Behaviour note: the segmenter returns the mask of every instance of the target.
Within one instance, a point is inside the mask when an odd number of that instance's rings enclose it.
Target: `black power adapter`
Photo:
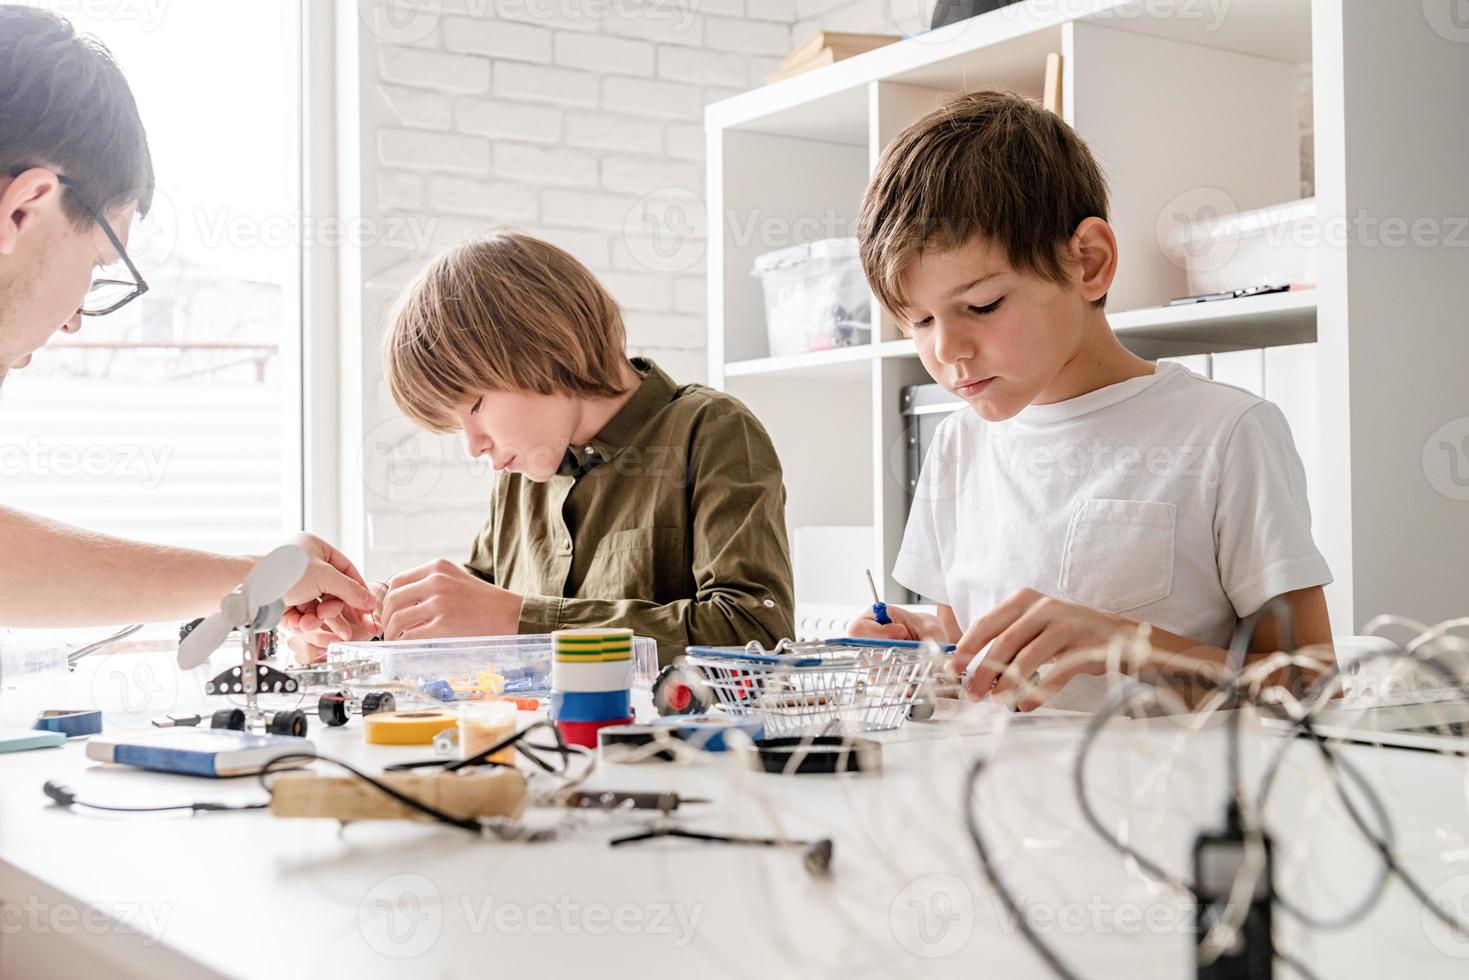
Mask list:
[[[1245,831],[1237,808],[1231,803],[1224,831],[1202,834],[1196,838],[1193,853],[1194,890],[1197,904],[1194,928],[1196,947],[1200,951],[1211,929],[1222,920],[1234,894],[1239,877],[1247,864],[1254,861],[1264,861],[1253,877],[1249,894],[1240,898],[1247,903],[1247,911],[1229,946],[1210,959],[1200,955],[1196,975],[1199,980],[1267,980],[1271,979],[1275,954],[1272,935],[1273,860],[1270,840],[1262,830]]]

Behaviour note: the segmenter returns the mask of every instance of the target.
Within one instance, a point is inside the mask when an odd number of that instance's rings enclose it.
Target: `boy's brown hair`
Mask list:
[[[1016,93],[982,91],[956,96],[910,125],[886,148],[860,205],[858,235],[864,272],[878,300],[901,321],[907,302],[902,279],[914,260],[927,250],[948,251],[979,235],[1001,247],[1014,269],[1056,282],[1065,282],[1064,249],[1079,224],[1088,217],[1107,218],[1107,184],[1084,140],[1058,116]]]
[[[400,300],[385,338],[385,373],[392,396],[402,411],[420,425],[435,431],[451,431],[459,426],[452,415],[474,392],[517,391],[609,398],[624,393],[625,329],[618,306],[593,274],[570,254],[540,239],[503,229],[484,238],[462,243],[433,261]]]

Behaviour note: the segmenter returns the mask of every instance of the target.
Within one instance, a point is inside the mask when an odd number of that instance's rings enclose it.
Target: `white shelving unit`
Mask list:
[[[1063,54],[1063,115],[1089,142],[1108,175],[1122,262],[1109,298],[1108,317],[1125,344],[1150,357],[1316,342],[1323,500],[1314,530],[1337,578],[1328,592],[1336,631],[1346,633],[1381,611],[1431,620],[1469,611],[1469,506],[1434,487],[1424,443],[1441,424],[1469,413],[1469,330],[1463,329],[1469,291],[1463,248],[1379,248],[1364,239],[1320,246],[1318,289],[1178,308],[1159,305],[1187,292],[1183,272],[1159,248],[1159,220],[1197,192],[1243,211],[1297,199],[1301,188],[1300,74],[1309,62],[1314,83],[1314,164],[1318,218],[1324,225],[1358,213],[1449,218],[1469,202],[1469,142],[1458,94],[1469,89],[1469,45],[1436,31],[1419,5],[1333,0],[1233,0],[1216,23],[1192,7],[1121,0],[1021,3],[711,105],[706,112],[709,227],[709,377],[752,407],[770,431],[786,469],[789,524],[871,528],[873,571],[890,571],[905,524],[906,427],[899,406],[903,386],[929,382],[911,344],[874,302],[871,344],[786,357],[768,357],[761,288],[750,272],[756,255],[802,241],[854,234],[859,200],[884,146],[917,117],[952,93],[997,87],[1040,97],[1047,54]]]

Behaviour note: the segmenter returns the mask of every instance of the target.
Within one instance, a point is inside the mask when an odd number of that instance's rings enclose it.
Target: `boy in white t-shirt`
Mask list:
[[[1169,364],[1155,366],[1121,346],[1103,310],[1120,256],[1108,222],[1106,183],[1086,144],[1063,120],[1017,95],[983,91],[956,97],[909,127],[887,148],[862,203],[859,228],[862,262],[876,296],[913,337],[923,364],[936,381],[969,403],[941,425],[922,472],[893,578],[939,604],[937,616],[891,607],[892,625],[878,625],[869,611],[851,624],[855,635],[957,642],[956,668],[962,672],[984,650],[967,683],[971,695],[1009,696],[1043,664],[1148,624],[1150,645],[1177,662],[1220,665],[1236,623],[1279,596],[1291,607],[1292,636],[1297,646],[1331,643],[1323,586],[1332,576],[1311,538],[1304,471],[1282,413],[1272,403]],[[1021,698],[1020,707],[1033,708],[1079,670],[1101,670],[1074,657]],[[1273,617],[1258,632],[1254,653],[1278,649]]]

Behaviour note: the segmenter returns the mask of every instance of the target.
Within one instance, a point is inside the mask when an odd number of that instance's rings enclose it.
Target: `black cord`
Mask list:
[[[450,773],[469,766],[507,764],[489,761],[488,757],[514,745],[524,756],[547,772],[556,773],[556,769],[535,754],[536,750],[560,754],[564,765],[571,755],[582,754],[585,750],[566,745],[553,722],[543,720],[535,723],[466,760],[408,763],[387,767],[389,772],[431,766]],[[269,792],[268,775],[288,769],[287,764],[304,760],[325,762],[341,769],[402,804],[439,822],[478,834],[483,831],[480,822],[458,817],[425,803],[342,761],[312,752],[298,752],[272,757],[256,774],[262,788]],[[142,813],[179,811],[208,812],[253,810],[269,808],[269,802],[239,805],[206,802],[148,807],[128,807],[93,804],[79,800],[70,789],[54,781],[47,781],[42,791],[56,803],[65,807],[80,806],[109,812]],[[523,741],[532,731],[545,727],[555,734],[556,746],[544,746]]]
[[[1237,623],[1230,642],[1226,659],[1226,673],[1229,695],[1224,708],[1230,711],[1227,745],[1228,772],[1230,783],[1230,805],[1226,811],[1226,827],[1237,831],[1245,809],[1243,793],[1240,708],[1239,699],[1241,682],[1251,646],[1262,622],[1271,614],[1279,616],[1280,629],[1276,632],[1285,639],[1279,646],[1282,651],[1295,652],[1293,612],[1288,602],[1277,595],[1252,614]]]
[[[1111,833],[1101,820],[1091,803],[1086,776],[1088,759],[1100,732],[1107,722],[1137,694],[1150,693],[1150,689],[1135,681],[1130,681],[1128,686],[1120,688],[1105,701],[1088,725],[1073,766],[1073,783],[1079,807],[1087,824],[1106,843],[1122,856],[1133,861],[1152,877],[1198,899],[1193,887]],[[1377,878],[1359,905],[1336,919],[1316,919],[1291,902],[1271,885],[1271,896],[1285,911],[1311,927],[1326,930],[1344,929],[1366,916],[1379,900],[1391,869],[1384,863]],[[1355,782],[1367,798],[1385,831],[1391,847],[1392,827],[1387,810],[1359,771],[1325,748],[1326,758]],[[1285,739],[1262,780],[1257,809],[1262,812],[1285,752],[1292,744],[1291,739]],[[1357,816],[1339,781],[1334,787],[1351,815]]]
[[[1451,929],[1461,933],[1469,933],[1469,925],[1433,901],[1427,890],[1397,861],[1391,842],[1385,841],[1368,827],[1358,811],[1339,790],[1343,803],[1358,830],[1377,852],[1386,869],[1414,894],[1423,907]],[[1383,659],[1408,660],[1436,674],[1463,698],[1465,694],[1456,675],[1436,659],[1413,651],[1396,650],[1388,652],[1373,652],[1359,659],[1357,665]],[[1346,771],[1343,761],[1331,750],[1327,738],[1316,731],[1311,722],[1310,713],[1306,712],[1294,724],[1292,735],[1303,733],[1308,735],[1333,767],[1340,766]],[[1317,689],[1334,682],[1340,674],[1340,666],[1336,665],[1314,683],[1308,694],[1308,701],[1321,693]],[[1272,781],[1288,743],[1277,754],[1271,770],[1267,774]],[[1381,810],[1381,803],[1374,792],[1364,785],[1365,795]],[[1259,805],[1263,807],[1265,799],[1262,795]]]
[[[569,759],[573,755],[588,754],[584,748],[567,745],[558,727],[551,720],[543,719],[528,726],[524,729],[486,748],[468,759],[460,760],[435,759],[398,763],[386,766],[384,771],[407,771],[424,768],[437,768],[447,772],[452,772],[466,767],[486,765],[514,767],[512,764],[493,760],[489,757],[513,746],[525,759],[548,773],[559,775],[564,773]],[[526,740],[528,735],[542,727],[552,731],[556,744],[549,746],[532,743]],[[537,752],[555,753],[561,757],[562,768],[558,769],[537,756]]]
[[[186,804],[135,807],[95,804],[80,800],[70,788],[54,781],[47,781],[43,786],[43,791],[47,797],[60,806],[69,808],[77,806],[100,811],[127,813],[150,813],[180,811],[203,812],[220,812],[254,810],[267,807],[269,803],[243,804],[228,804],[208,802],[198,802]]]
[[[1324,931],[1334,931],[1346,928],[1362,920],[1377,904],[1385,891],[1386,883],[1392,872],[1389,863],[1378,864],[1378,875],[1357,906],[1333,919],[1319,919],[1297,906],[1282,892],[1273,892],[1273,897],[1285,911],[1309,927]],[[1393,846],[1394,831],[1389,812],[1363,775],[1344,758],[1331,751],[1324,737],[1318,734],[1306,718],[1305,726],[1329,766],[1338,769],[1351,778],[1374,811],[1388,846]],[[1284,756],[1294,742],[1293,734],[1284,740],[1263,777],[1257,795],[1257,809],[1262,815]],[[1333,780],[1335,791],[1350,815],[1362,830],[1367,834],[1341,783]]]
[[[270,788],[266,781],[267,776],[287,767],[278,764],[284,761],[315,760],[336,766],[402,804],[435,820],[477,834],[481,834],[482,828],[477,821],[460,818],[425,803],[361,771],[348,763],[311,752],[288,753],[274,758],[263,766],[258,775],[262,787],[269,792]]]
[[[1089,722],[1073,764],[1072,777],[1074,791],[1084,819],[1091,829],[1122,856],[1133,861],[1151,876],[1195,898],[1196,894],[1191,886],[1167,871],[1160,865],[1123,842],[1107,829],[1091,805],[1086,779],[1086,766],[1091,750],[1105,725],[1124,707],[1130,705],[1135,695],[1152,692],[1138,681],[1128,679],[1128,683],[1117,688],[1107,699]]]
[[[432,760],[425,762],[400,764],[388,767],[387,771],[402,771],[417,768],[436,767],[447,773],[471,766],[488,765],[514,767],[508,764],[490,761],[488,757],[514,745],[522,754],[548,772],[557,773],[554,768],[537,757],[532,750],[550,751],[560,754],[564,763],[573,755],[582,754],[585,750],[566,745],[557,727],[550,720],[540,720],[465,760],[453,761]],[[346,762],[317,754],[304,752],[284,755],[271,759],[258,774],[261,785],[268,791],[267,776],[284,768],[280,763],[286,760],[318,760],[336,766],[402,804],[439,822],[477,834],[482,832],[483,826],[476,820],[460,818],[425,803],[365,773]],[[557,745],[553,746],[540,746],[524,741],[529,734],[541,728],[547,728],[553,731]]]
[[[1296,907],[1270,885],[1271,899],[1311,928],[1340,929],[1362,920],[1380,900],[1389,874],[1398,878],[1426,909],[1451,929],[1469,933],[1469,926],[1433,902],[1427,891],[1398,861],[1393,851],[1393,830],[1388,810],[1363,774],[1330,748],[1329,740],[1313,727],[1309,710],[1296,721],[1291,735],[1308,735],[1332,771],[1354,782],[1384,827],[1381,836],[1371,828],[1339,778],[1333,781],[1337,794],[1353,823],[1379,856],[1382,870],[1362,901],[1334,920],[1317,919]],[[1072,771],[1077,798],[1086,822],[1104,841],[1158,879],[1198,899],[1195,889],[1110,833],[1091,806],[1085,778],[1086,760],[1104,724],[1139,693],[1150,690],[1131,678],[1128,685],[1113,692],[1088,725]],[[973,796],[987,761],[977,757],[966,776],[965,823],[984,873],[1022,935],[1057,977],[1072,980],[1078,977],[1030,926],[1023,909],[1000,877],[979,826]],[[1243,688],[1243,654],[1252,640],[1246,638],[1243,647],[1232,640],[1230,690],[1231,718],[1229,772],[1232,788],[1229,820],[1240,820],[1243,811],[1241,733],[1238,719],[1241,698],[1258,705],[1258,694]],[[1434,658],[1412,651],[1376,652],[1358,660],[1359,664],[1381,659],[1408,659],[1431,671],[1464,697],[1469,691],[1463,690],[1454,674]],[[1266,769],[1257,794],[1256,808],[1263,812],[1284,757],[1294,740],[1286,738]],[[1306,692],[1305,704],[1311,704],[1340,677],[1340,664],[1324,669]],[[1303,963],[1277,949],[1276,958],[1308,980],[1316,977]],[[1248,628],[1250,637],[1269,605],[1250,618]],[[1289,629],[1289,610],[1283,611]]]
[[[1399,863],[1394,854],[1392,824],[1388,810],[1361,772],[1330,748],[1329,740],[1314,729],[1308,714],[1295,723],[1296,731],[1309,735],[1330,768],[1352,780],[1377,816],[1383,835],[1375,833],[1346,792],[1340,780],[1334,781],[1335,790],[1353,824],[1378,854],[1381,862],[1379,875],[1358,905],[1334,919],[1315,918],[1272,887],[1271,896],[1286,912],[1314,929],[1339,930],[1364,919],[1381,899],[1388,876],[1397,876],[1439,919],[1452,928],[1469,930],[1433,904],[1427,892]],[[1109,832],[1091,805],[1085,777],[1086,763],[1101,728],[1137,693],[1148,690],[1134,680],[1130,686],[1113,693],[1089,724],[1073,768],[1073,780],[1079,805],[1087,824],[1109,845],[1157,879],[1193,895],[1193,888]],[[1256,806],[1261,812],[1269,798],[1285,754],[1294,743],[1286,738],[1262,778]],[[1456,683],[1454,675],[1435,660],[1402,653],[1374,655],[1374,659],[1408,657],[1438,673],[1441,679]],[[1313,687],[1333,682],[1340,668],[1331,668]]]
[[[1275,953],[1275,958],[1293,970],[1306,980],[1319,980],[1318,975],[1309,969],[1302,961],[1283,952],[1276,948]]]
[[[1080,980],[1080,975],[1070,970],[1031,925],[1025,913],[996,870],[979,826],[973,799],[981,775],[986,765],[984,757],[976,757],[966,776],[964,803],[965,822],[970,838],[987,879],[1022,935],[1055,975],[1065,980]]]

